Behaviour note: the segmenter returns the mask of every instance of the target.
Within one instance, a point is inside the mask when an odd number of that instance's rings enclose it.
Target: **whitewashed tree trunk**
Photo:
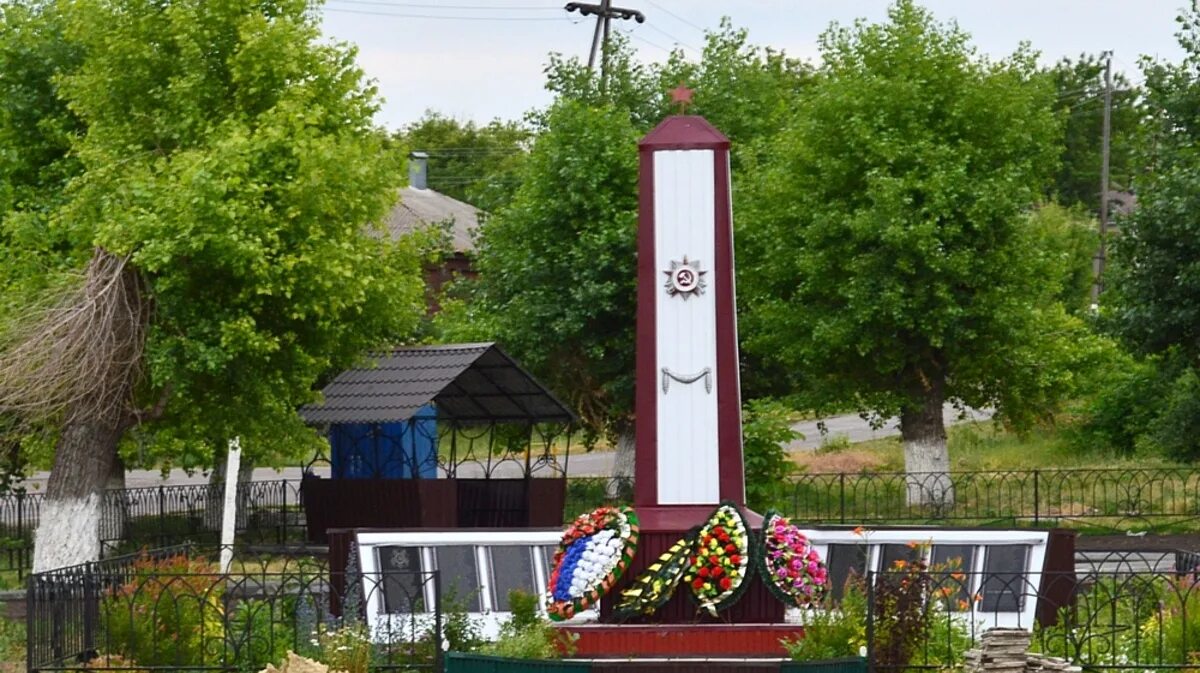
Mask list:
[[[220,531],[222,522],[226,463],[226,456],[223,450],[214,469],[210,472],[203,516],[205,530]],[[238,493],[237,526],[238,530],[244,530],[248,523],[249,484],[252,480],[253,464],[248,460],[247,456],[243,454],[238,475]]]
[[[902,409],[900,429],[904,448],[908,506],[933,506],[943,508],[954,505],[955,494],[950,476],[950,466],[943,412],[944,399],[943,382],[937,381],[927,387],[923,403]]]
[[[103,492],[111,472],[121,431],[118,423],[89,420],[68,422],[64,425],[55,450],[55,458],[44,499],[40,509],[39,525],[35,533],[35,547],[32,568],[34,573],[100,560],[100,522]]]
[[[622,486],[627,491],[632,491],[627,487],[631,486],[635,465],[636,447],[634,426],[631,424],[619,434],[614,459],[611,477],[607,486],[607,497],[614,500],[619,499],[628,493],[622,494]]]

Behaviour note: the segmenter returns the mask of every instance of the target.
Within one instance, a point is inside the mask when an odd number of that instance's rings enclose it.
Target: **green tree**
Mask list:
[[[1180,16],[1178,38],[1186,54],[1181,62],[1144,61],[1146,129],[1138,147],[1138,163],[1147,169],[1137,178],[1138,208],[1121,222],[1122,234],[1114,239],[1114,266],[1107,286],[1111,292],[1110,316],[1115,330],[1139,353],[1161,353],[1175,348],[1195,366],[1200,365],[1200,220],[1195,213],[1200,212],[1200,122],[1195,113],[1200,107],[1200,12],[1194,3],[1192,9]]]
[[[616,437],[631,431],[634,337],[633,328],[636,288],[635,255],[637,158],[636,143],[639,135],[626,110],[613,105],[592,105],[572,100],[559,100],[544,117],[544,130],[538,135],[526,163],[521,183],[510,203],[494,213],[482,229],[477,260],[478,277],[467,305],[449,305],[440,320],[448,339],[495,338],[555,390],[564,395],[593,431]]]
[[[1052,196],[1065,206],[1081,206],[1094,215],[1099,212],[1103,114],[1105,84],[1104,77],[1105,65],[1102,56],[1083,54],[1077,60],[1063,59],[1049,71],[1058,95],[1054,107],[1064,122],[1063,155],[1051,189]],[[1124,191],[1131,189],[1133,174],[1133,147],[1138,134],[1139,114],[1136,103],[1139,92],[1120,71],[1114,71],[1112,77],[1113,90],[1110,123],[1110,190]]]
[[[552,55],[547,70],[547,88],[556,94],[556,104],[530,116],[538,134],[520,174],[521,183],[511,203],[495,212],[483,228],[478,258],[479,280],[466,302],[450,306],[439,319],[446,339],[495,338],[575,406],[593,432],[618,440],[617,476],[632,473],[636,276],[637,139],[674,111],[667,92],[682,81],[694,87],[696,104],[687,112],[705,114],[720,129],[727,125],[736,154],[778,129],[790,106],[790,99],[811,74],[798,62],[748,43],[747,35],[725,23],[719,31],[709,34],[701,61],[689,63],[679,51],[663,66],[640,63],[625,37],[617,37],[609,44],[607,80],[603,83],[581,61]]]
[[[1086,315],[1090,310],[1090,293],[1093,276],[1092,263],[1098,244],[1098,232],[1095,220],[1086,215],[1083,207],[1067,208],[1057,204],[1051,203],[1038,206],[1029,215],[1034,235],[1039,239],[1035,244],[1036,253],[1046,258],[1046,264],[1059,276],[1052,281],[1059,290],[1053,297],[1072,315]]]
[[[519,123],[496,120],[482,126],[470,121],[464,122],[428,110],[421,119],[407,126],[397,135],[397,139],[407,150],[428,152],[428,184],[431,188],[490,212],[508,201],[516,187],[518,171],[531,135],[529,130]]]
[[[909,0],[894,3],[885,23],[832,27],[819,39],[823,62],[817,80],[799,101],[794,122],[780,136],[751,188],[750,221],[740,240],[748,308],[748,347],[778,363],[810,373],[814,399],[837,405],[855,404],[880,416],[899,415],[908,472],[927,476],[909,479],[911,502],[952,502],[943,410],[946,401],[978,407],[994,406],[1015,423],[1028,420],[1063,392],[1072,379],[1059,375],[1060,366],[1084,355],[1061,336],[1082,331],[1053,300],[1062,271],[1045,266],[1059,257],[1037,254],[1038,233],[1023,211],[1036,201],[1056,164],[1059,127],[1051,108],[1053,89],[1037,69],[1033,53],[1024,47],[998,63],[977,56],[961,29],[939,23]]]
[[[314,399],[313,384],[326,372],[346,366],[370,348],[404,336],[422,313],[418,261],[406,245],[394,245],[365,229],[389,208],[402,174],[370,121],[378,103],[347,46],[324,44],[307,0],[76,0],[28,5],[25,28],[0,33],[0,54],[29,49],[72,56],[55,60],[29,88],[54,92],[41,103],[60,120],[64,103],[83,131],[68,138],[69,157],[78,162],[58,195],[51,177],[23,201],[13,201],[0,217],[4,255],[44,270],[44,303],[5,312],[0,350],[0,409],[60,428],[34,557],[37,570],[97,558],[99,496],[122,438],[136,428],[164,446],[212,446],[238,434],[252,455],[314,447],[319,438],[295,414],[296,406]],[[24,156],[24,143],[44,140],[19,134],[5,115],[0,156]],[[66,260],[74,261],[72,274],[56,274]],[[25,234],[30,225],[44,229],[46,237]],[[46,168],[64,155],[49,151]],[[10,71],[1,71],[0,82],[12,82]]]
[[[1120,220],[1121,234],[1113,238],[1113,265],[1101,303],[1104,320],[1138,356],[1144,356],[1159,372],[1155,387],[1154,419],[1145,433],[1149,443],[1184,461],[1200,458],[1200,411],[1195,403],[1200,356],[1200,220],[1195,213],[1200,212],[1200,124],[1195,111],[1200,108],[1200,7],[1195,3],[1178,18],[1178,40],[1185,54],[1178,64],[1146,59],[1141,65],[1145,76],[1143,110],[1145,125],[1137,146],[1137,165],[1146,167],[1134,180],[1139,202],[1132,214]]]

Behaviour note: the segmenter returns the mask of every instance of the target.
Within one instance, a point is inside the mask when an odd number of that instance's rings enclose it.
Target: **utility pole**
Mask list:
[[[1092,305],[1098,308],[1100,295],[1103,289],[1103,277],[1106,261],[1106,240],[1108,231],[1109,205],[1112,90],[1112,52],[1105,53],[1105,63],[1101,157],[1100,178],[1099,245],[1094,264],[1094,282],[1092,288]]]
[[[595,62],[598,51],[603,49],[602,54],[606,54],[611,28],[611,19],[616,18],[622,20],[634,20],[638,23],[644,23],[645,17],[643,13],[637,10],[627,8],[611,6],[611,0],[601,0],[599,4],[595,4],[576,2],[567,3],[564,8],[568,12],[579,12],[583,17],[595,15],[597,20],[590,51],[588,66],[589,70],[594,70]],[[606,60],[602,60],[601,69],[601,82],[603,83],[606,72]]]

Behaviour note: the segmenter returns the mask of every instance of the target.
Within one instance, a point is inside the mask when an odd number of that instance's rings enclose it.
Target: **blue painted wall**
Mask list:
[[[403,422],[366,424],[336,424],[329,427],[328,436],[331,447],[332,479],[416,478],[437,478],[437,445],[438,437],[435,411],[432,406],[426,406],[417,412],[412,419]]]

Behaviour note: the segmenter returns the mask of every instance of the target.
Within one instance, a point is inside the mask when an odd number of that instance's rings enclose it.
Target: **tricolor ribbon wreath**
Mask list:
[[[568,619],[592,606],[614,586],[632,561],[638,542],[638,520],[633,508],[604,506],[579,516],[565,530],[555,554],[547,590],[548,596],[547,613],[550,618],[557,621]]]

